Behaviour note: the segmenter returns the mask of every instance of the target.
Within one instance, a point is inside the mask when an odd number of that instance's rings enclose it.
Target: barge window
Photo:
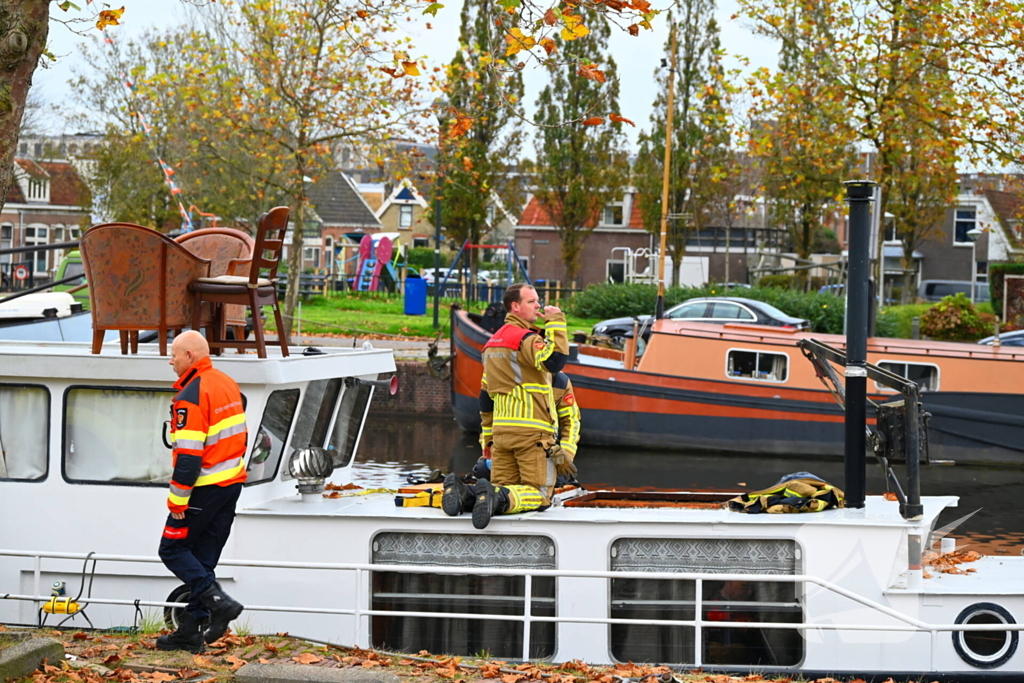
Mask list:
[[[0,480],[32,481],[45,479],[48,472],[47,460],[49,427],[49,392],[43,387],[0,385]]]
[[[410,652],[425,650],[456,655],[474,655],[486,651],[488,658],[521,659],[523,654],[523,621],[502,620],[501,615],[523,615],[526,601],[524,576],[472,576],[472,567],[531,569],[555,569],[555,546],[548,537],[519,535],[437,534],[383,532],[373,540],[373,563],[379,565],[395,564],[457,567],[465,568],[466,574],[407,573],[379,570],[372,573],[372,609],[405,612],[439,612],[495,615],[493,619],[474,619],[375,615],[371,617],[371,641],[374,648]],[[535,577],[532,582],[531,615],[536,616],[555,616],[555,577]],[[552,658],[555,651],[555,624],[551,622],[532,622],[530,632],[530,659]]]
[[[275,390],[269,397],[258,429],[252,443],[252,449],[247,467],[248,474],[246,486],[271,481],[276,475],[287,436],[291,428],[299,397],[299,389]]]
[[[358,441],[372,393],[373,387],[368,385],[358,384],[346,387],[339,406],[328,448],[334,452],[334,467],[346,467],[351,463],[357,449]]]
[[[937,391],[939,387],[939,370],[936,365],[899,362],[883,362],[878,363],[880,367],[916,383],[922,391]],[[875,383],[876,389],[880,391],[893,391],[893,390]]]
[[[64,476],[69,481],[102,483],[165,484],[169,481],[172,470],[170,452],[163,442],[162,432],[174,392],[169,390],[81,387],[71,387],[65,394],[65,429],[63,449]]]
[[[342,378],[335,378],[328,380],[318,380],[310,382],[305,389],[301,405],[290,442],[290,451],[311,447],[326,447],[327,433],[343,382]],[[281,476],[285,480],[293,478],[287,466]]]
[[[757,351],[735,350],[729,350],[727,357],[727,377],[777,382],[785,382],[788,377],[788,367],[789,357],[785,354],[769,353]]]
[[[729,622],[765,622],[802,623],[803,615],[796,582],[757,581],[757,574],[796,574],[796,543],[788,540],[623,538],[614,542],[611,549],[611,571],[648,572],[751,573],[751,581],[716,581],[712,578],[703,580],[701,595],[702,620],[717,622],[702,629],[701,661],[705,664],[771,667],[797,665],[803,660],[803,640],[798,630],[746,628],[729,628]],[[696,617],[696,580],[612,579],[610,617],[621,619],[690,621]],[[694,626],[663,626],[655,624],[611,624],[611,654],[616,661],[653,661],[676,664],[694,664],[697,656]]]

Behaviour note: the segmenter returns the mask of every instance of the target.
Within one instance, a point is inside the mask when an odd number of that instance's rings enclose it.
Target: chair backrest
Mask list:
[[[259,218],[256,238],[252,256],[253,266],[250,270],[249,277],[250,286],[255,286],[257,280],[262,277],[272,280],[276,278],[282,252],[290,211],[289,207],[276,207],[265,213]],[[264,269],[268,269],[268,273],[260,275]]]
[[[190,282],[209,274],[209,262],[194,255],[170,238],[149,228],[125,223],[112,223],[92,227],[83,235],[80,246],[86,277],[90,284],[89,293],[94,329],[114,329],[135,330],[186,326],[192,323],[193,296],[188,289]]]
[[[255,242],[251,236],[240,230],[216,227],[197,230],[180,235],[173,239],[193,254],[210,261],[210,277],[217,277],[228,273],[228,264],[233,260],[251,258]]]

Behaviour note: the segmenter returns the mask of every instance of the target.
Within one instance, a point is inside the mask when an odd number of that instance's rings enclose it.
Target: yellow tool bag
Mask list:
[[[830,509],[845,507],[845,495],[841,490],[808,472],[799,472],[785,476],[771,488],[744,494],[727,502],[731,510],[753,514],[762,513],[785,513],[818,512]]]
[[[443,486],[437,483],[423,484],[399,488],[395,500],[396,507],[429,507],[440,508],[443,491]]]

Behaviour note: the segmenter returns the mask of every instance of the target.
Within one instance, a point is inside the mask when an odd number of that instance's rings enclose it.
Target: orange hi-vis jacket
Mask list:
[[[213,368],[210,357],[198,361],[181,376],[174,386],[178,393],[172,401],[171,440],[173,444],[173,470],[167,505],[171,512],[181,513],[187,510],[192,489],[197,486],[217,485],[224,486],[246,481],[244,457],[247,443],[247,432],[243,401],[238,385],[227,375]]]

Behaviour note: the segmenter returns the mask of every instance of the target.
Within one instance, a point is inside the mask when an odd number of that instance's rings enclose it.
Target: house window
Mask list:
[[[54,233],[54,240],[56,243],[60,243],[64,241],[65,233],[65,227],[57,225],[53,227]]]
[[[303,252],[304,265],[318,268],[320,264],[320,247],[304,247]]]
[[[417,237],[413,239],[413,248],[429,248],[429,238],[423,237]]]
[[[8,249],[12,247],[13,225],[11,224],[3,224],[0,228],[0,249]],[[0,263],[11,263],[12,254],[4,254],[0,256]]]
[[[972,241],[967,232],[975,229],[977,224],[977,209],[970,207],[961,207],[956,209],[955,214],[954,237],[955,243],[963,243],[970,244]]]
[[[494,227],[495,221],[496,210],[494,205],[491,204],[486,207],[486,220],[489,227]]]
[[[739,378],[773,382],[785,382],[788,377],[788,356],[784,354],[768,353],[758,351],[736,350],[730,350],[727,355],[727,376],[731,378]]]
[[[605,206],[603,211],[602,224],[608,226],[620,226],[624,225],[624,207],[620,204],[611,204]]]
[[[44,226],[30,226],[25,228],[25,237],[24,241],[26,246],[41,245],[48,244],[49,238],[49,228]],[[26,256],[26,260],[32,262],[35,274],[45,274],[47,270],[47,251],[38,251],[32,252]]]
[[[65,423],[63,451],[63,469],[66,480],[77,482],[139,484],[168,484],[172,471],[171,455],[162,441],[161,427],[168,418],[173,391],[121,388],[71,387],[65,393]]]
[[[409,205],[403,205],[399,207],[399,229],[407,229],[411,228],[413,221],[413,206]]]
[[[473,567],[496,569],[556,569],[555,545],[550,538],[528,535],[450,534],[383,532],[374,537],[372,545],[372,563],[380,567],[371,574],[371,606],[373,610],[400,612],[464,613],[488,616],[482,619],[381,615],[371,616],[371,643],[373,647],[393,651],[415,651],[421,649],[458,655],[472,655],[486,651],[489,658],[511,659],[523,657],[524,626],[522,622],[501,617],[508,615],[523,615],[526,598],[525,576],[472,575]],[[533,577],[530,598],[530,614],[535,617],[554,617],[556,613],[554,576]],[[554,622],[533,621],[530,628],[529,659],[544,659],[554,655],[556,647]],[[459,574],[389,572],[387,565],[412,565],[459,567]]]
[[[28,199],[33,200],[45,200],[47,195],[47,181],[44,179],[36,179],[34,178],[29,180],[29,186]]]
[[[937,391],[939,387],[939,370],[936,365],[899,362],[879,362],[880,367],[893,373],[917,383],[922,391]],[[875,388],[880,391],[893,391],[876,383]]]

